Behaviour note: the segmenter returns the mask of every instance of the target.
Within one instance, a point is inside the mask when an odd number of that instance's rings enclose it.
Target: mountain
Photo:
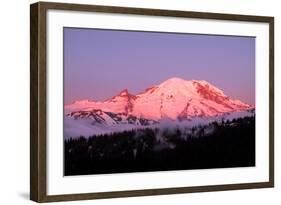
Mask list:
[[[246,111],[254,107],[237,100],[231,99],[223,93],[223,91],[204,80],[186,80],[179,78],[171,78],[158,85],[150,87],[144,91],[135,95],[129,93],[127,89],[123,90],[117,95],[109,99],[102,102],[98,101],[88,100],[75,101],[74,103],[65,106],[65,111],[67,116],[79,118],[91,118],[98,122],[101,117],[101,122],[115,123],[119,124],[120,122],[129,123],[130,119],[134,118],[134,124],[141,120],[148,121],[152,124],[162,119],[181,120],[189,119],[195,117],[203,117],[218,116],[227,113]],[[121,121],[116,119],[122,119]]]
[[[77,111],[73,111],[65,116],[70,117],[74,119],[91,119],[91,123],[92,125],[99,124],[109,125],[126,124],[139,125],[144,126],[156,124],[157,122],[153,120],[142,118],[138,118],[132,115],[129,115],[125,113],[119,113],[105,112],[101,110],[91,109],[93,110],[82,111],[84,110]]]

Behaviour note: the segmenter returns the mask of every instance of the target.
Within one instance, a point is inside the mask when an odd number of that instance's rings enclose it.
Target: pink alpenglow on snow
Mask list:
[[[205,117],[218,116],[226,113],[246,111],[254,107],[239,100],[232,99],[225,95],[223,91],[211,84],[203,80],[186,80],[179,78],[171,78],[158,85],[153,86],[138,94],[130,94],[126,88],[117,95],[107,100],[103,101],[86,100],[76,101],[71,104],[65,105],[65,113],[68,115],[72,113],[73,114],[78,111],[85,113],[92,111],[98,112],[102,112],[103,115],[108,115],[108,113],[114,113],[119,118],[126,118],[126,120],[135,119],[144,119],[154,121],[158,121],[162,119],[169,119],[173,120],[180,119],[186,119],[194,117]]]

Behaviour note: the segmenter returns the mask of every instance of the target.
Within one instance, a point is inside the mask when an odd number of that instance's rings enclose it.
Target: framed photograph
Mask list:
[[[274,17],[164,10],[39,2],[31,5],[30,34],[31,89],[30,108],[31,133],[30,144],[30,199],[39,202],[44,202],[184,193],[274,187]]]

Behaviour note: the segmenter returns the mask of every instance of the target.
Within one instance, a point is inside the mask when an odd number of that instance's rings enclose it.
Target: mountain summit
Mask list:
[[[238,100],[232,99],[225,95],[223,91],[204,80],[186,80],[179,78],[171,78],[158,85],[153,86],[138,94],[134,95],[129,93],[127,89],[123,90],[117,95],[105,101],[101,102],[86,100],[76,101],[72,104],[64,106],[66,113],[81,111],[101,110],[103,112],[118,114],[122,114],[122,116],[131,116],[141,119],[147,119],[156,121],[165,118],[174,120],[179,119],[187,119],[193,117],[204,117],[221,115],[225,113],[242,111],[250,109],[251,106]]]

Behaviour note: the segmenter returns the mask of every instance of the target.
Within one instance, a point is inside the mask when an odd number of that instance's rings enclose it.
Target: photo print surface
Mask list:
[[[63,36],[64,52],[64,176],[161,171],[240,167],[246,167],[255,166],[255,37],[242,36],[205,35],[195,34],[112,30],[77,28],[65,27]]]

